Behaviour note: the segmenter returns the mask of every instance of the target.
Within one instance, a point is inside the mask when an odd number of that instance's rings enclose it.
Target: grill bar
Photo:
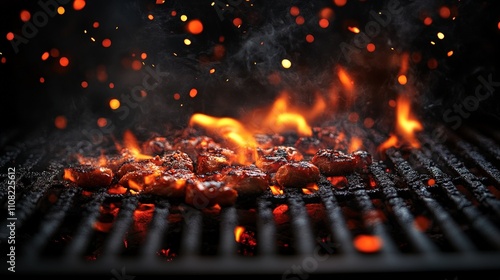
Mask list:
[[[258,254],[264,257],[268,257],[272,256],[276,254],[276,242],[275,238],[276,234],[276,227],[274,221],[274,217],[271,208],[271,201],[263,199],[259,199],[257,202],[257,211],[258,215],[257,226],[258,234],[257,238],[258,240],[257,244]]]
[[[165,233],[168,229],[168,224],[167,220],[169,213],[169,208],[170,204],[166,201],[160,201],[155,204],[155,210],[152,221],[148,228],[147,236],[144,244],[142,248],[141,254],[142,258],[146,261],[150,261],[156,257],[156,252],[160,249],[161,243],[165,235]]]
[[[471,128],[463,127],[460,132],[470,139],[475,142],[476,145],[480,145],[480,146],[484,151],[498,162],[500,162],[500,147],[492,139],[481,134],[477,133],[473,130]]]
[[[57,173],[54,171],[49,172],[47,171],[42,173],[36,179],[32,186],[32,190],[21,196],[21,198],[16,203],[16,226],[18,229],[24,226],[27,219],[33,215],[37,208],[37,204],[40,199],[52,186],[53,182],[57,176]],[[5,232],[6,228],[2,228],[0,235],[2,237],[7,236]]]
[[[298,190],[294,189],[291,189],[286,192],[287,201],[289,206],[289,210],[291,214],[291,223],[292,223],[296,250],[298,255],[311,255],[314,251],[314,235],[311,230],[310,220],[304,205],[304,202]]]
[[[412,152],[412,157],[418,164],[422,166],[436,179],[436,183],[440,185],[446,192],[448,198],[454,203],[455,207],[461,211],[467,219],[470,224],[482,237],[486,239],[491,246],[497,249],[500,249],[500,231],[471,203],[454,185],[450,177],[437,167],[435,165],[429,158],[424,155],[422,151],[413,149]]]
[[[496,168],[481,155],[474,146],[462,140],[458,140],[456,144],[461,150],[461,152],[465,154],[469,159],[473,161],[473,163],[482,169],[496,185],[500,185],[500,171]]]
[[[454,171],[465,183],[472,191],[473,194],[478,201],[492,210],[497,217],[500,217],[500,202],[475,175],[466,168],[463,162],[459,160],[456,156],[452,154],[450,150],[443,145],[432,140],[426,136],[422,136],[422,137],[427,145],[431,149],[446,166]]]
[[[128,197],[123,200],[123,203],[116,217],[116,220],[114,221],[112,229],[108,236],[105,245],[104,243],[103,253],[101,257],[104,259],[109,259],[114,257],[119,254],[120,251],[123,246],[124,237],[126,233],[133,221],[133,213],[137,206],[138,202],[138,197]]]
[[[330,232],[332,233],[335,240],[339,245],[338,249],[344,254],[351,256],[357,254],[357,252],[352,243],[352,235],[347,227],[347,225],[339,205],[336,198],[333,194],[331,189],[331,185],[325,178],[321,178],[319,191],[321,199],[326,210],[328,220],[330,223]]]
[[[37,253],[41,251],[42,247],[47,243],[49,239],[59,227],[62,223],[73,201],[73,199],[76,193],[76,189],[65,189],[58,199],[55,205],[53,205],[47,215],[43,219],[40,224],[40,228],[37,230],[37,234],[32,238],[28,244],[25,244],[24,250],[26,251],[23,253],[31,258],[35,258]]]
[[[64,255],[66,259],[73,259],[79,256],[83,256],[85,248],[89,242],[93,231],[93,226],[96,220],[99,215],[99,210],[102,203],[105,200],[106,196],[105,190],[100,192],[96,193],[90,202],[88,202],[83,213],[83,218],[73,236],[72,241],[66,248]]]
[[[397,172],[403,177],[406,182],[412,189],[418,197],[425,205],[434,218],[438,221],[443,232],[456,249],[463,252],[471,251],[475,250],[475,246],[463,235],[461,230],[448,213],[437,201],[435,201],[420,179],[417,173],[402,157],[399,152],[392,149],[387,150],[387,154],[395,165]]]
[[[236,252],[236,247],[235,236],[234,231],[238,223],[236,209],[233,207],[222,208],[221,218],[222,222],[221,223],[221,238],[220,243],[219,254],[223,257],[228,257],[233,256]]]
[[[395,185],[385,173],[381,166],[377,163],[373,163],[370,169],[382,191],[388,204],[390,205],[395,217],[412,244],[414,249],[418,252],[423,253],[433,253],[437,251],[436,246],[419,230],[415,226],[415,219],[413,215],[403,199],[398,194]]]
[[[185,223],[183,231],[183,237],[181,245],[181,253],[186,257],[190,257],[198,255],[200,251],[200,242],[202,234],[202,215],[198,210],[187,207],[185,212],[183,212],[183,219]]]
[[[356,174],[347,176],[348,182],[348,187],[354,194],[357,202],[362,212],[362,216],[366,227],[375,235],[382,239],[383,246],[382,249],[382,253],[393,254],[397,252],[397,249],[390,236],[386,227],[379,214],[379,212],[372,203],[370,198],[366,192],[365,187],[360,176]]]

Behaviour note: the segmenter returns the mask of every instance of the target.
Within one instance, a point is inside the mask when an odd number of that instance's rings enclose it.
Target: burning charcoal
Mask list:
[[[186,193],[185,202],[197,208],[197,209],[201,209],[212,206],[217,205],[221,206],[221,207],[234,205],[238,197],[238,193],[235,189],[228,186],[224,182],[220,181],[197,181],[192,184],[188,184],[186,187]]]
[[[188,154],[178,150],[174,150],[176,151],[171,151],[166,153],[162,156],[161,157],[159,163],[164,167],[174,169],[185,169],[190,171],[194,171],[194,163],[193,161]]]
[[[164,153],[173,149],[172,145],[171,144],[166,137],[161,137],[157,136],[159,137],[154,137],[145,141],[142,145],[142,151],[144,154],[151,155],[160,155]]]
[[[356,162],[356,169],[361,172],[365,173],[369,173],[368,168],[372,163],[372,156],[366,151],[356,151],[352,153],[355,158]]]
[[[135,161],[135,159],[133,155],[126,149],[124,149],[119,155],[115,155],[106,157],[101,157],[101,158],[103,162],[98,165],[103,166],[105,166],[110,169],[115,173],[125,164],[130,163]]]
[[[174,170],[176,169],[169,169],[161,174],[161,176],[155,176],[152,182],[148,182],[144,187],[144,193],[148,194],[152,194],[164,197],[184,198],[187,185],[196,184],[197,179],[194,173],[188,170],[182,169]]]
[[[265,149],[269,149],[275,146],[278,146],[283,144],[285,139],[284,136],[277,134],[267,135],[269,134],[255,134],[254,137],[260,148]]]
[[[185,193],[185,188],[188,183],[194,183],[190,181],[196,180],[194,173],[188,170],[182,169],[169,169],[161,172],[149,170],[139,170],[127,173],[120,179],[119,183],[123,186],[138,192],[152,194],[164,197],[184,197]]]
[[[276,146],[272,148],[267,150],[259,150],[259,156],[256,161],[256,166],[265,172],[269,174],[274,173],[283,165],[289,162],[295,161],[299,161],[303,160],[303,156],[296,148],[288,146]]]
[[[319,149],[326,148],[325,144],[323,143],[318,139],[314,137],[301,137],[296,141],[295,146],[299,151],[305,155],[312,156],[316,153]]]
[[[143,191],[145,185],[150,183],[155,180],[159,173],[151,169],[139,169],[125,173],[119,180],[118,183],[124,187],[128,188],[137,192]]]
[[[344,175],[355,171],[357,166],[357,161],[355,156],[350,154],[346,154],[341,151],[330,149],[320,149],[313,157],[311,160],[312,163],[317,166],[323,175],[328,176],[335,176]]]
[[[158,162],[158,159],[152,159],[150,160],[144,160],[131,162],[123,164],[120,168],[116,173],[116,178],[120,180],[125,174],[137,171],[151,171],[151,173],[156,172],[160,172],[166,168],[162,168]]]
[[[88,189],[95,189],[103,187],[107,187],[111,184],[114,175],[112,170],[108,168],[104,167],[99,167],[88,165],[84,165],[71,168],[66,168],[64,171],[64,179],[71,181],[75,183],[80,187]]]
[[[346,137],[344,133],[337,128],[332,126],[328,126],[326,127],[314,128],[313,131],[316,135],[316,136],[320,141],[322,143],[328,147],[334,147],[334,149],[339,149],[344,148],[342,143],[345,139]]]
[[[223,168],[220,172],[215,174],[209,178],[210,180],[223,181],[226,185],[226,186],[234,188],[238,192],[239,196],[243,196],[248,195],[250,196],[259,195],[266,191],[269,187],[270,179],[269,175],[264,172],[258,168],[254,165],[247,166],[228,166]]]
[[[236,160],[236,154],[231,150],[224,148],[219,148],[215,149],[209,149],[200,153],[197,158],[197,162],[196,171],[197,174],[204,174],[216,172],[221,170],[225,167],[232,165]]]
[[[220,144],[216,143],[213,139],[207,136],[199,136],[197,137],[192,137],[187,139],[183,138],[176,138],[174,141],[173,149],[182,151],[188,154],[193,161],[197,160],[198,154],[208,149],[214,149],[221,148]]]
[[[275,178],[276,182],[281,186],[287,188],[302,188],[306,186],[311,183],[316,183],[320,178],[320,171],[317,166],[307,161],[300,161],[298,162],[291,162],[284,165],[279,168],[276,173]]]

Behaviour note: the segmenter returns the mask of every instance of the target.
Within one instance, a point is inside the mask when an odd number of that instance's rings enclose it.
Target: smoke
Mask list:
[[[158,5],[155,1],[129,0],[123,1],[87,2],[85,9],[78,12],[68,8],[66,13],[55,18],[15,56],[8,53],[9,46],[3,47],[2,52],[9,63],[1,65],[8,75],[2,77],[2,84],[15,83],[16,93],[8,96],[8,104],[18,109],[23,119],[30,123],[28,111],[49,118],[64,114],[78,122],[81,111],[106,118],[117,127],[132,126],[167,128],[171,124],[179,127],[187,124],[189,116],[196,112],[219,116],[240,117],[257,108],[271,104],[282,91],[288,91],[291,101],[307,106],[319,95],[331,99],[332,92],[341,92],[343,85],[338,76],[338,66],[342,67],[354,81],[356,105],[345,109],[367,115],[386,114],[389,100],[394,99],[404,88],[397,81],[403,57],[408,55],[407,84],[415,87],[415,101],[424,115],[442,119],[442,114],[455,104],[460,104],[475,91],[480,76],[488,79],[489,75],[493,84],[498,80],[497,68],[499,37],[498,1],[446,0],[404,1],[400,0],[368,1],[347,1],[345,6],[336,6],[332,0],[298,1],[235,0],[197,1],[170,0]],[[20,32],[22,26],[17,13],[22,9],[34,10],[17,3],[5,18],[7,31]],[[70,58],[70,67],[62,68],[57,65],[57,57],[42,62],[39,55],[54,48]],[[494,94],[475,111],[474,115],[499,115],[495,103],[498,94]],[[203,32],[193,35],[185,28],[191,19],[199,19],[203,24]],[[129,114],[110,110],[109,101],[112,97],[122,101],[122,109],[128,108]],[[104,49],[100,43],[105,38],[111,38],[112,46]],[[141,63],[141,70],[132,70],[130,66],[135,59]],[[163,74],[158,81],[151,78],[157,69]],[[448,8],[449,16],[440,14],[442,6]],[[44,85],[37,82],[40,77],[46,78]],[[82,81],[88,82],[88,88],[81,88]],[[346,97],[341,95],[338,102],[346,102]],[[426,25],[425,18],[432,18],[432,23]],[[282,63],[285,59],[292,64],[286,67]],[[95,22],[101,23],[97,29],[91,25]],[[32,69],[29,75],[22,69]],[[373,43],[371,52],[366,48]],[[329,110],[339,109],[332,105]]]

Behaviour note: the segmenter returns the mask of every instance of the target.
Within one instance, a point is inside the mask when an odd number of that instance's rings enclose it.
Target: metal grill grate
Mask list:
[[[294,267],[307,274],[329,274],[342,273],[482,271],[498,270],[500,258],[500,174],[498,169],[500,149],[495,138],[470,128],[461,133],[449,131],[448,142],[438,142],[425,133],[421,134],[422,148],[408,150],[388,149],[381,159],[370,164],[368,174],[348,173],[346,188],[338,188],[323,176],[319,183],[319,192],[305,195],[298,190],[286,191],[284,195],[263,194],[252,207],[226,207],[215,217],[178,202],[145,195],[116,195],[101,191],[87,195],[61,178],[64,154],[75,152],[73,143],[60,135],[42,137],[5,148],[0,161],[4,169],[10,166],[16,167],[16,268],[20,273],[103,274],[109,275],[124,268],[131,275],[159,273],[164,274],[277,274],[287,277],[295,274]],[[360,234],[376,235],[383,244],[381,250],[370,254],[359,252],[353,244],[354,237]],[[95,231],[95,225],[103,216],[102,209],[112,204],[119,209],[108,231]],[[372,147],[386,138],[375,129],[368,131],[345,127],[346,131],[356,131]],[[256,244],[235,242],[234,228],[242,223],[246,226],[249,239],[254,239]],[[150,219],[137,221],[135,214],[143,204],[154,205]],[[0,232],[2,253],[8,251],[9,228],[3,227]],[[0,199],[6,209],[8,196],[6,188],[1,188]],[[288,220],[278,222],[276,213],[280,213]],[[422,228],[418,221],[426,221],[427,227]],[[430,179],[436,180],[434,185],[425,184]],[[2,219],[7,220],[7,214],[3,210]],[[280,206],[288,211],[281,213]],[[8,178],[2,178],[4,186]]]

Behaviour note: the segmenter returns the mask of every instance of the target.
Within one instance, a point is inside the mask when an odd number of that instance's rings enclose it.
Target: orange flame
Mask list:
[[[352,137],[350,141],[349,149],[349,152],[353,152],[357,151],[361,149],[363,145],[362,139],[358,137]]]
[[[340,81],[344,87],[347,91],[352,92],[354,88],[354,82],[343,67],[338,66],[337,70],[337,74]]]
[[[266,117],[265,123],[267,128],[272,130],[275,132],[284,132],[290,130],[295,130],[299,135],[304,136],[312,136],[312,128],[308,125],[307,121],[304,116],[297,112],[301,110],[295,109],[291,109],[289,104],[287,100],[289,96],[286,92],[282,92],[280,97],[276,99]],[[315,110],[322,108],[321,103],[317,103]]]
[[[280,187],[273,185],[269,187],[271,188],[270,189],[273,195],[283,195],[284,193],[283,189],[280,188]]]
[[[68,180],[72,182],[76,182],[76,180],[73,176],[70,170],[69,169],[65,169],[64,172],[63,178],[66,180]]]
[[[373,235],[362,234],[357,236],[356,236],[354,240],[354,245],[357,250],[361,252],[368,253],[374,253],[378,251],[382,248],[382,240],[380,237]]]
[[[380,144],[378,148],[379,152],[382,152],[391,147],[397,147],[401,146],[401,139],[398,137],[402,137],[405,142],[414,148],[420,148],[420,143],[415,135],[416,132],[423,130],[423,125],[417,120],[412,117],[411,110],[411,102],[407,96],[401,94],[398,98],[396,108],[396,134],[391,134],[389,138],[381,144]]]
[[[349,26],[348,29],[350,31],[357,34],[358,33],[360,33],[360,29],[359,28],[354,26],[355,27]]]
[[[302,193],[307,195],[312,194],[319,190],[319,186],[315,183],[313,183],[308,185],[304,188],[302,188]]]
[[[243,163],[248,162],[249,149],[254,153],[249,157],[256,158],[256,151],[257,143],[252,134],[238,121],[234,119],[226,117],[220,118],[214,117],[199,113],[192,115],[189,124],[191,126],[199,125],[208,131],[229,141],[237,147],[238,162]]]
[[[397,102],[397,106],[396,110],[397,116],[397,131],[412,147],[416,148],[420,148],[420,144],[415,136],[415,132],[423,130],[422,124],[417,120],[412,118],[411,113],[411,103],[409,99],[403,95],[400,95]]]
[[[152,157],[153,156],[143,154],[142,155],[138,140],[135,136],[130,130],[126,130],[124,133],[124,142],[125,146],[136,159],[151,159]]]
[[[243,233],[244,233],[245,229],[243,226],[236,226],[234,230],[234,233],[236,242],[240,242],[240,238]]]

